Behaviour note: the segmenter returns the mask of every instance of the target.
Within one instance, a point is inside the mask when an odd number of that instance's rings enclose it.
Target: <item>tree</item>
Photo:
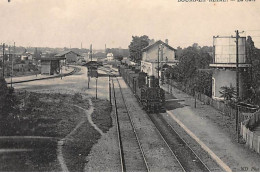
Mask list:
[[[14,110],[17,105],[17,101],[14,95],[13,96],[14,89],[10,87],[8,87],[6,82],[4,78],[0,77],[0,119],[2,120],[7,118],[8,114]]]
[[[212,57],[210,56],[209,52],[212,52],[212,47],[206,47],[208,46],[201,47],[196,43],[193,44],[193,45],[183,49],[180,47],[178,47],[176,52],[176,56],[178,56],[179,63],[174,67],[170,70],[172,74],[172,79],[182,83],[186,86],[190,87],[191,89],[195,89],[195,84],[197,87],[196,91],[200,91],[209,96],[211,96],[211,86],[212,74],[209,72],[199,72],[199,69],[207,69],[212,61]]]
[[[228,101],[231,101],[233,97],[234,98],[236,95],[236,91],[235,86],[234,88],[231,84],[230,87],[226,86],[224,86],[220,88],[222,90],[220,91],[219,92],[224,99]]]
[[[135,62],[140,63],[140,62],[142,58],[142,49],[148,46],[150,41],[149,37],[145,35],[144,35],[140,37],[138,36],[132,36],[132,40],[129,46],[128,45],[130,54],[130,59]]]
[[[179,62],[177,66],[179,74],[178,76],[179,76],[178,80],[181,81],[185,82],[185,81],[189,80],[195,76],[197,70],[199,69],[203,69],[208,68],[209,65],[212,60],[212,57],[206,51],[201,48],[196,44],[192,44],[194,45],[187,48],[183,49],[179,57]]]
[[[253,100],[254,102],[254,104],[260,104],[260,49],[258,49],[256,48],[252,39],[249,35],[247,38],[246,45],[246,50],[247,56],[246,54],[247,59],[247,63],[249,63],[252,65],[250,69],[249,68],[250,78],[250,82],[247,82],[247,88],[250,88],[255,91],[255,95]],[[249,94],[253,94],[250,92],[249,90]],[[251,95],[248,96],[251,97]]]
[[[123,58],[123,56],[121,55],[116,55],[115,58],[116,60],[121,61]]]

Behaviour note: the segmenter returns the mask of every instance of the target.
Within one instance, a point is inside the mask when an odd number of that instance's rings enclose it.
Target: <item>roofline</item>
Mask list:
[[[71,50],[67,52],[62,54],[63,55],[60,55],[61,53],[56,54],[55,57],[60,57],[65,55],[71,52],[72,52],[78,55],[78,56],[82,56],[83,58],[83,56],[76,52],[72,50]]]
[[[36,60],[63,60],[67,58],[60,57],[58,58],[39,58]]]
[[[175,51],[177,50],[175,49],[169,45],[160,40],[159,40],[157,41],[156,42],[152,44],[147,46],[148,47],[143,48],[142,51],[143,52],[153,47],[157,44],[160,43],[172,50]]]

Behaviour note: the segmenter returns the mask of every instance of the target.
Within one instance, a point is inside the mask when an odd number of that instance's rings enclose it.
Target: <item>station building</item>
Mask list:
[[[158,65],[159,67],[159,75],[162,76],[161,74],[161,70],[164,65],[166,64],[170,66],[174,66],[178,62],[176,59],[176,54],[175,56],[176,49],[175,49],[169,45],[168,44],[168,40],[166,39],[165,43],[160,40],[150,45],[149,45],[143,49],[142,48],[142,52],[141,71],[142,71],[146,73],[150,76],[156,76],[154,77],[158,78]]]

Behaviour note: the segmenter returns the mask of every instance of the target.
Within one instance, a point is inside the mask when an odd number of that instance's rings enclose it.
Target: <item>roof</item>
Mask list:
[[[93,66],[91,67],[96,66],[104,66],[102,64],[96,61],[90,61],[88,62],[82,66],[87,66],[88,67]]]
[[[157,41],[153,44],[149,45],[146,47],[142,49],[142,51],[146,51],[154,47],[155,46],[162,44],[163,45],[166,47],[167,47],[171,50],[175,51],[177,50],[167,44],[160,40]]]
[[[80,54],[75,52],[71,50],[67,51],[65,51],[60,53],[54,56],[56,57],[60,57],[64,56],[69,53],[73,53],[79,56],[83,56],[81,55]]]
[[[42,61],[43,60],[50,60],[48,61],[55,60],[62,60],[66,58],[63,57],[49,57],[45,58],[41,58],[37,59]]]

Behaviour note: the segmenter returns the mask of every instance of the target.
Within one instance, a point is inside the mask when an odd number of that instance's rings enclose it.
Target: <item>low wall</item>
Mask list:
[[[246,145],[250,148],[257,152],[258,153],[260,153],[260,136],[253,132],[252,129],[259,124],[260,120],[260,110],[253,114],[247,119],[242,122],[241,121],[240,131],[243,138],[246,142]]]

